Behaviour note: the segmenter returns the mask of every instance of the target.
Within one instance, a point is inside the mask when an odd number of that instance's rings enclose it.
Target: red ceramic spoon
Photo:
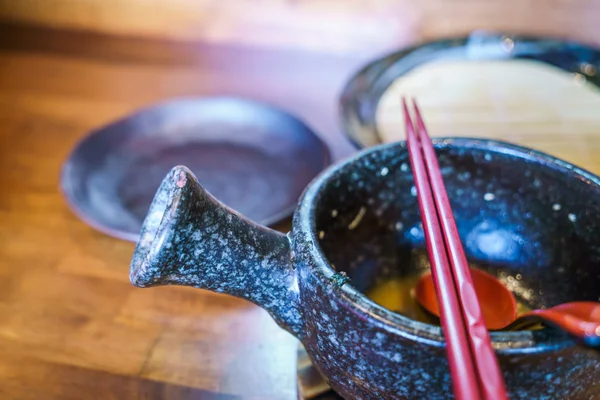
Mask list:
[[[549,309],[529,311],[517,318],[517,305],[513,295],[496,277],[480,270],[471,268],[471,274],[477,297],[479,301],[486,327],[490,330],[508,330],[521,329],[542,322],[558,327],[572,335],[583,339],[587,344],[600,345],[600,302],[572,302],[558,305]],[[439,311],[431,273],[427,273],[420,278],[415,288],[415,298],[418,303],[429,312],[439,317]]]

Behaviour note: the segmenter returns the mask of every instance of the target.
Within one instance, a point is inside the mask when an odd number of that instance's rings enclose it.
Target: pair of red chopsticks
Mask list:
[[[476,296],[467,261],[458,233],[433,145],[427,132],[416,102],[414,104],[417,126],[416,134],[406,102],[403,98],[408,150],[417,192],[434,282],[440,311],[442,328],[446,339],[448,359],[456,398],[470,400],[480,399],[491,400],[507,399],[504,382]]]

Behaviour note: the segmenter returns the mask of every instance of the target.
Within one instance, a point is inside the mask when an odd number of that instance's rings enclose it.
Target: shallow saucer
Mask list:
[[[92,132],[77,144],[63,166],[61,177],[61,189],[71,208],[83,221],[106,234],[130,241],[137,241],[143,220],[160,182],[173,165],[183,164],[189,167],[211,193],[227,205],[252,220],[264,225],[274,224],[291,215],[304,188],[323,169],[330,163],[330,152],[322,140],[305,123],[284,111],[263,103],[245,99],[229,97],[206,97],[173,100],[146,108]]]

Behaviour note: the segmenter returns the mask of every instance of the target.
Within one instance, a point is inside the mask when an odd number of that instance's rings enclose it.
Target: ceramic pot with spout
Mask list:
[[[161,184],[149,210],[131,263],[130,278],[135,286],[184,285],[242,297],[266,309],[278,324],[301,341],[316,367],[336,392],[347,399],[453,399],[443,334],[439,326],[411,319],[371,301],[364,293],[380,280],[423,273],[429,266],[413,262],[416,250],[426,248],[405,141],[368,148],[322,172],[305,190],[294,214],[292,231],[286,235],[251,222],[213,197],[185,166],[174,167]],[[465,138],[433,140],[466,254],[477,266],[507,281],[518,299],[534,309],[570,301],[583,300],[597,301],[600,296],[600,179],[593,174],[545,154],[503,142]],[[600,351],[583,346],[556,328],[490,333],[511,399],[600,399]]]

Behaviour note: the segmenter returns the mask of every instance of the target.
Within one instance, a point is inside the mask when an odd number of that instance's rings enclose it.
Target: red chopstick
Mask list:
[[[448,359],[455,395],[457,399],[473,400],[482,398],[480,393],[477,373],[474,367],[471,349],[465,328],[458,298],[454,289],[454,284],[447,257],[431,189],[428,183],[427,173],[420,147],[406,103],[403,98],[409,156],[415,181],[424,230],[427,241],[428,252],[431,260],[431,269],[440,310],[440,318],[447,344]]]
[[[427,132],[417,102],[413,100],[418,129],[417,136],[422,148],[436,206],[453,272],[454,284],[462,310],[466,327],[470,340],[471,347],[479,377],[480,388],[485,399],[501,400],[507,398],[504,382],[497,358],[492,347],[491,342],[475,292],[474,287],[465,253],[462,245],[432,142]]]
[[[441,315],[440,319],[447,343],[447,351],[455,396],[459,399],[506,399],[506,394],[502,377],[479,307],[466,261],[449,203],[431,140],[428,136],[417,106],[415,106],[419,130],[416,135],[405,100],[403,100],[409,155],[417,189],[417,194],[432,268],[432,274]]]

